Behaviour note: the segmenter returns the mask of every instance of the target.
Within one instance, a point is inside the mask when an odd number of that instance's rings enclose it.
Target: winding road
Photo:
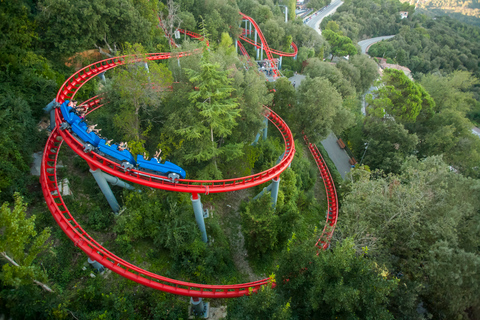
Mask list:
[[[394,35],[388,35],[390,36],[385,36],[377,37],[360,41],[359,40],[358,44],[361,48],[363,54],[366,54],[368,50],[368,49],[372,44],[385,40],[389,39],[394,37]]]
[[[326,17],[336,12],[337,8],[343,4],[344,2],[340,0],[336,0],[326,7],[320,10],[323,10],[319,12],[318,11],[317,15],[307,22],[306,24],[315,30],[320,34],[321,34],[321,30],[320,30],[319,26],[322,20]]]

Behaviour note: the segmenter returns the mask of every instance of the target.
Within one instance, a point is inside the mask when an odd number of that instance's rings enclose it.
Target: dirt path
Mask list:
[[[262,279],[254,273],[247,260],[248,254],[244,246],[245,240],[241,228],[241,220],[239,208],[241,201],[250,197],[250,193],[248,189],[234,192],[228,193],[226,199],[219,204],[216,210],[220,217],[220,221],[230,243],[233,259],[237,270],[247,275],[250,282]]]

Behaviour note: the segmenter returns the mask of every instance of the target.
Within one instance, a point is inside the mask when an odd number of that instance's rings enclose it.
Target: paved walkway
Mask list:
[[[349,157],[345,150],[340,148],[337,142],[337,138],[333,132],[325,139],[321,143],[326,150],[331,160],[332,160],[343,179],[345,179],[346,174],[350,172],[351,166],[349,162]]]
[[[350,171],[351,167],[349,163],[349,157],[345,150],[341,149],[337,143],[337,138],[333,132],[324,140],[321,143],[327,152],[329,156],[335,165],[338,171],[341,175],[344,180],[346,175]],[[288,79],[292,84],[294,80],[296,84],[297,89],[303,79],[307,77],[304,75],[298,74]]]

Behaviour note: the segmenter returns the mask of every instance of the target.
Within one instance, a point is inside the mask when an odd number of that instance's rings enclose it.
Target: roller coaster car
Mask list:
[[[97,136],[94,132],[87,133],[86,130],[87,130],[87,126],[83,123],[76,122],[71,125],[71,127],[72,131],[84,142],[84,146],[85,148],[87,144],[91,144],[92,146],[97,147],[102,139]],[[91,150],[91,146],[89,149]]]
[[[119,161],[124,169],[132,169],[136,163],[134,158],[131,153],[127,150],[122,151],[118,150],[118,145],[114,144],[110,146],[106,145],[106,139],[101,139],[98,144],[97,147],[101,156],[107,156],[115,160]]]
[[[139,168],[144,170],[144,171],[157,173],[161,175],[165,175],[173,181],[177,179],[185,179],[186,173],[182,168],[166,160],[164,164],[160,163],[155,159],[153,158],[148,161],[144,159],[142,155],[137,155],[137,163]]]
[[[68,100],[63,103],[62,104],[60,108],[64,119],[71,125],[76,122],[77,122],[81,121],[80,117],[76,115],[73,111],[71,112],[69,111],[73,108],[67,106],[68,102]]]

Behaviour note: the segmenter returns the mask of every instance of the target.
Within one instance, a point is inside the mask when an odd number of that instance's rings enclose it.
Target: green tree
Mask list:
[[[257,320],[267,319],[278,320],[286,320],[291,319],[292,314],[289,302],[283,302],[277,291],[270,285],[262,286],[259,291],[248,296],[244,296],[236,299],[228,299],[228,311],[226,319],[229,320],[238,320],[242,319]]]
[[[328,42],[331,46],[332,56],[332,61],[335,56],[341,57],[349,55],[353,56],[357,53],[357,49],[353,44],[351,38],[347,37],[328,29],[329,30],[324,30],[323,35]]]
[[[357,93],[363,93],[368,90],[373,83],[378,77],[378,67],[374,60],[370,59],[367,55],[359,54],[360,55],[355,55],[349,59],[349,63],[353,65],[360,73],[360,77],[358,81],[353,83],[357,89]]]
[[[363,162],[368,165],[373,169],[380,169],[387,173],[392,172],[398,173],[406,157],[413,154],[419,141],[417,134],[411,134],[405,129],[403,125],[392,120],[386,119],[385,120],[373,118],[365,121],[363,129],[364,138],[368,144],[368,149],[364,152],[365,156]],[[363,150],[362,146],[357,146],[359,150]]]
[[[135,43],[135,42],[152,45],[153,36],[162,34],[162,30],[157,28],[158,20],[157,16],[159,4],[158,0],[152,1],[142,0],[138,1],[122,0],[118,1],[110,0],[80,0],[75,2],[59,0],[41,0],[39,4],[38,22],[40,29],[41,41],[45,48],[52,52],[52,56],[56,53],[66,56],[88,49],[93,49],[95,45],[102,46],[108,43],[113,46],[114,43],[121,44],[126,42]]]
[[[191,83],[199,90],[190,91],[189,96],[190,104],[186,110],[182,110],[182,113],[190,113],[188,122],[181,122],[179,128],[175,130],[176,134],[180,135],[190,142],[191,153],[184,155],[187,161],[213,161],[204,171],[204,177],[211,177],[220,178],[223,174],[218,170],[216,159],[221,155],[228,161],[241,155],[242,143],[223,143],[228,136],[232,134],[233,129],[237,124],[236,120],[240,113],[236,97],[231,96],[234,89],[231,84],[233,80],[228,77],[229,71],[220,71],[218,63],[212,63],[209,51],[205,49],[201,60],[200,71],[185,69]]]
[[[480,141],[471,131],[473,125],[467,117],[467,114],[477,102],[470,91],[479,81],[466,71],[458,71],[447,76],[429,75],[423,78],[420,83],[429,93],[435,102],[435,106],[432,113],[427,115],[421,114],[417,119],[416,123],[407,125],[408,129],[416,133],[420,137],[419,154],[424,156],[444,154],[445,161],[463,173],[471,176],[478,177],[477,164],[480,160]]]
[[[48,248],[50,244],[47,240],[50,236],[50,230],[46,228],[38,236],[35,227],[35,215],[32,216],[27,219],[26,214],[27,207],[19,193],[14,194],[15,202],[13,209],[10,209],[9,203],[5,202],[0,209],[0,229],[2,229],[0,236],[0,255],[9,262],[3,265],[0,275],[0,279],[4,284],[17,287],[21,285],[33,282],[49,292],[54,292],[46,285],[38,280],[45,282],[47,279],[47,275],[40,267],[33,264],[37,255]]]
[[[346,73],[346,68],[336,67],[330,64],[331,63],[324,62],[317,58],[311,58],[307,60],[307,65],[304,70],[304,72],[313,78],[318,77],[322,77],[328,79],[330,82],[342,96],[344,99],[351,96],[355,96],[355,84],[350,82],[347,76],[342,73],[342,69]],[[348,71],[352,71],[352,75],[355,79],[355,69]],[[340,65],[344,64],[349,65],[351,64],[341,62]]]
[[[143,140],[148,131],[148,127],[159,120],[154,115],[159,109],[164,94],[165,88],[172,84],[172,75],[165,65],[154,62],[148,61],[143,45],[137,44],[132,45],[127,43],[125,47],[125,52],[126,56],[125,67],[120,67],[115,69],[114,77],[110,84],[104,87],[103,91],[105,91],[112,105],[116,111],[114,118],[114,123],[125,139],[135,142],[139,142]]]
[[[259,199],[250,202],[241,213],[242,223],[242,231],[245,236],[245,244],[249,252],[253,256],[261,256],[268,251],[272,250],[278,242],[279,223],[280,225],[279,217],[272,205],[271,197],[269,192],[265,192]]]
[[[298,102],[297,106],[294,110],[295,125],[298,129],[298,133],[304,131],[312,141],[318,141],[326,137],[333,124],[338,114],[344,114],[344,124],[348,125],[354,116],[348,112],[343,112],[342,99],[340,95],[329,81],[323,78],[318,77],[316,78],[308,78],[302,81],[298,89]],[[324,99],[320,97],[328,97],[328,99]]]
[[[382,79],[377,86],[377,90],[371,95],[367,95],[368,108],[368,112],[378,117],[383,117],[387,114],[394,117],[396,121],[403,123],[414,122],[422,109],[425,114],[432,113],[435,103],[422,86],[409,79],[402,71],[394,69],[385,69]]]
[[[478,211],[479,203],[478,191],[479,181],[467,178],[450,170],[440,157],[430,157],[420,162],[411,156],[404,165],[399,175],[392,174],[385,176],[378,173],[368,173],[351,184],[351,191],[345,196],[341,211],[342,223],[337,225],[337,231],[344,237],[353,237],[357,247],[368,247],[370,257],[386,265],[391,272],[398,273],[401,279],[399,297],[403,295],[403,299],[390,301],[397,318],[407,318],[418,317],[416,311],[419,301],[423,300],[428,312],[436,317],[444,316],[450,318],[462,315],[465,319],[467,309],[477,310],[479,295],[475,284],[471,289],[467,287],[480,276],[477,266],[479,254],[478,249],[479,237],[477,233],[471,233],[471,224],[479,219]],[[462,299],[452,299],[455,295]]]
[[[366,258],[364,254],[358,255],[355,250],[352,239],[344,240],[340,245],[331,250],[316,252],[314,245],[315,239],[309,239],[309,241],[301,241],[293,236],[278,262],[279,268],[276,276],[277,288],[281,296],[290,303],[293,315],[303,319],[394,319],[387,309],[388,296],[395,287],[396,283],[385,268],[379,266],[374,262]]]

